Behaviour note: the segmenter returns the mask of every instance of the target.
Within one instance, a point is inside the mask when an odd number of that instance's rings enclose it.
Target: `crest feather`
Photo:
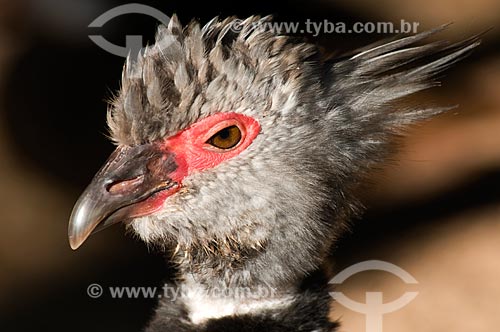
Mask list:
[[[438,74],[471,52],[480,43],[478,35],[454,44],[440,41],[419,45],[424,39],[445,29],[447,24],[431,30],[362,49],[350,55],[323,62],[318,47],[287,36],[277,34],[267,28],[272,17],[251,16],[242,21],[232,16],[221,21],[215,18],[202,27],[195,21],[183,28],[175,14],[167,26],[159,26],[154,46],[147,47],[137,60],[127,59],[123,72],[121,90],[108,112],[108,123],[112,139],[119,144],[135,145],[156,140],[180,130],[212,112],[218,112],[241,107],[246,102],[248,107],[255,107],[255,101],[267,100],[275,105],[277,100],[297,99],[297,104],[314,109],[326,109],[325,120],[339,115],[339,109],[344,108],[352,122],[358,119],[369,126],[359,126],[359,132],[375,132],[383,135],[390,131],[398,130],[397,124],[403,125],[435,115],[445,109],[409,110],[396,112],[389,106],[393,101],[439,84],[435,79]],[[268,105],[261,108],[268,110],[273,106]]]

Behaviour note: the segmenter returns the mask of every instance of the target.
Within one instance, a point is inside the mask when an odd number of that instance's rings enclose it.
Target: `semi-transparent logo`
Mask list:
[[[383,303],[383,292],[366,292],[366,298],[365,303],[357,302],[349,298],[341,292],[330,292],[330,295],[340,304],[353,311],[366,315],[366,332],[383,332],[383,315],[399,310],[410,303],[418,294],[418,292],[406,292],[399,298],[391,302]],[[342,284],[350,277],[359,273],[367,271],[384,271],[392,274],[398,277],[406,284],[418,284],[417,280],[405,270],[391,263],[378,260],[369,260],[351,266],[338,273],[334,278],[329,281],[330,284]]]

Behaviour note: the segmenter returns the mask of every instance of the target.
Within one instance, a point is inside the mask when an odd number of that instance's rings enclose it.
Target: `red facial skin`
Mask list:
[[[197,172],[212,168],[229,159],[238,155],[248,147],[260,132],[260,125],[255,119],[238,113],[219,113],[203,119],[195,123],[174,135],[159,142],[163,150],[175,153],[175,161],[178,166],[174,172],[168,175],[171,179],[179,184],[171,189],[161,191],[151,196],[146,200],[136,204],[131,215],[132,218],[148,215],[156,212],[161,209],[165,200],[176,192],[181,188],[183,179],[187,176]],[[206,143],[211,137],[224,128],[234,125],[238,126],[241,132],[241,138],[239,143],[232,148],[224,150],[215,147]]]

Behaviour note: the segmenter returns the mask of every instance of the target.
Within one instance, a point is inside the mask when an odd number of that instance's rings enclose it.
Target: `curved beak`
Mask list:
[[[139,216],[136,210],[137,203],[144,201],[159,191],[172,189],[179,184],[169,177],[177,168],[174,154],[168,151],[161,150],[158,145],[152,143],[132,147],[120,146],[113,152],[105,164],[98,172],[76,203],[71,214],[68,231],[70,245],[72,249],[76,249],[93,233],[116,223]]]

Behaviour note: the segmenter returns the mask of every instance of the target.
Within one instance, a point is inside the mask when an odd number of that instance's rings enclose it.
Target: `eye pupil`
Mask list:
[[[237,125],[232,125],[221,130],[211,137],[207,142],[209,144],[220,149],[230,149],[236,146],[240,142],[241,138],[241,132]]]
[[[221,130],[218,134],[221,139],[225,139],[224,140],[229,138],[230,134],[229,128],[224,128],[226,129]]]

